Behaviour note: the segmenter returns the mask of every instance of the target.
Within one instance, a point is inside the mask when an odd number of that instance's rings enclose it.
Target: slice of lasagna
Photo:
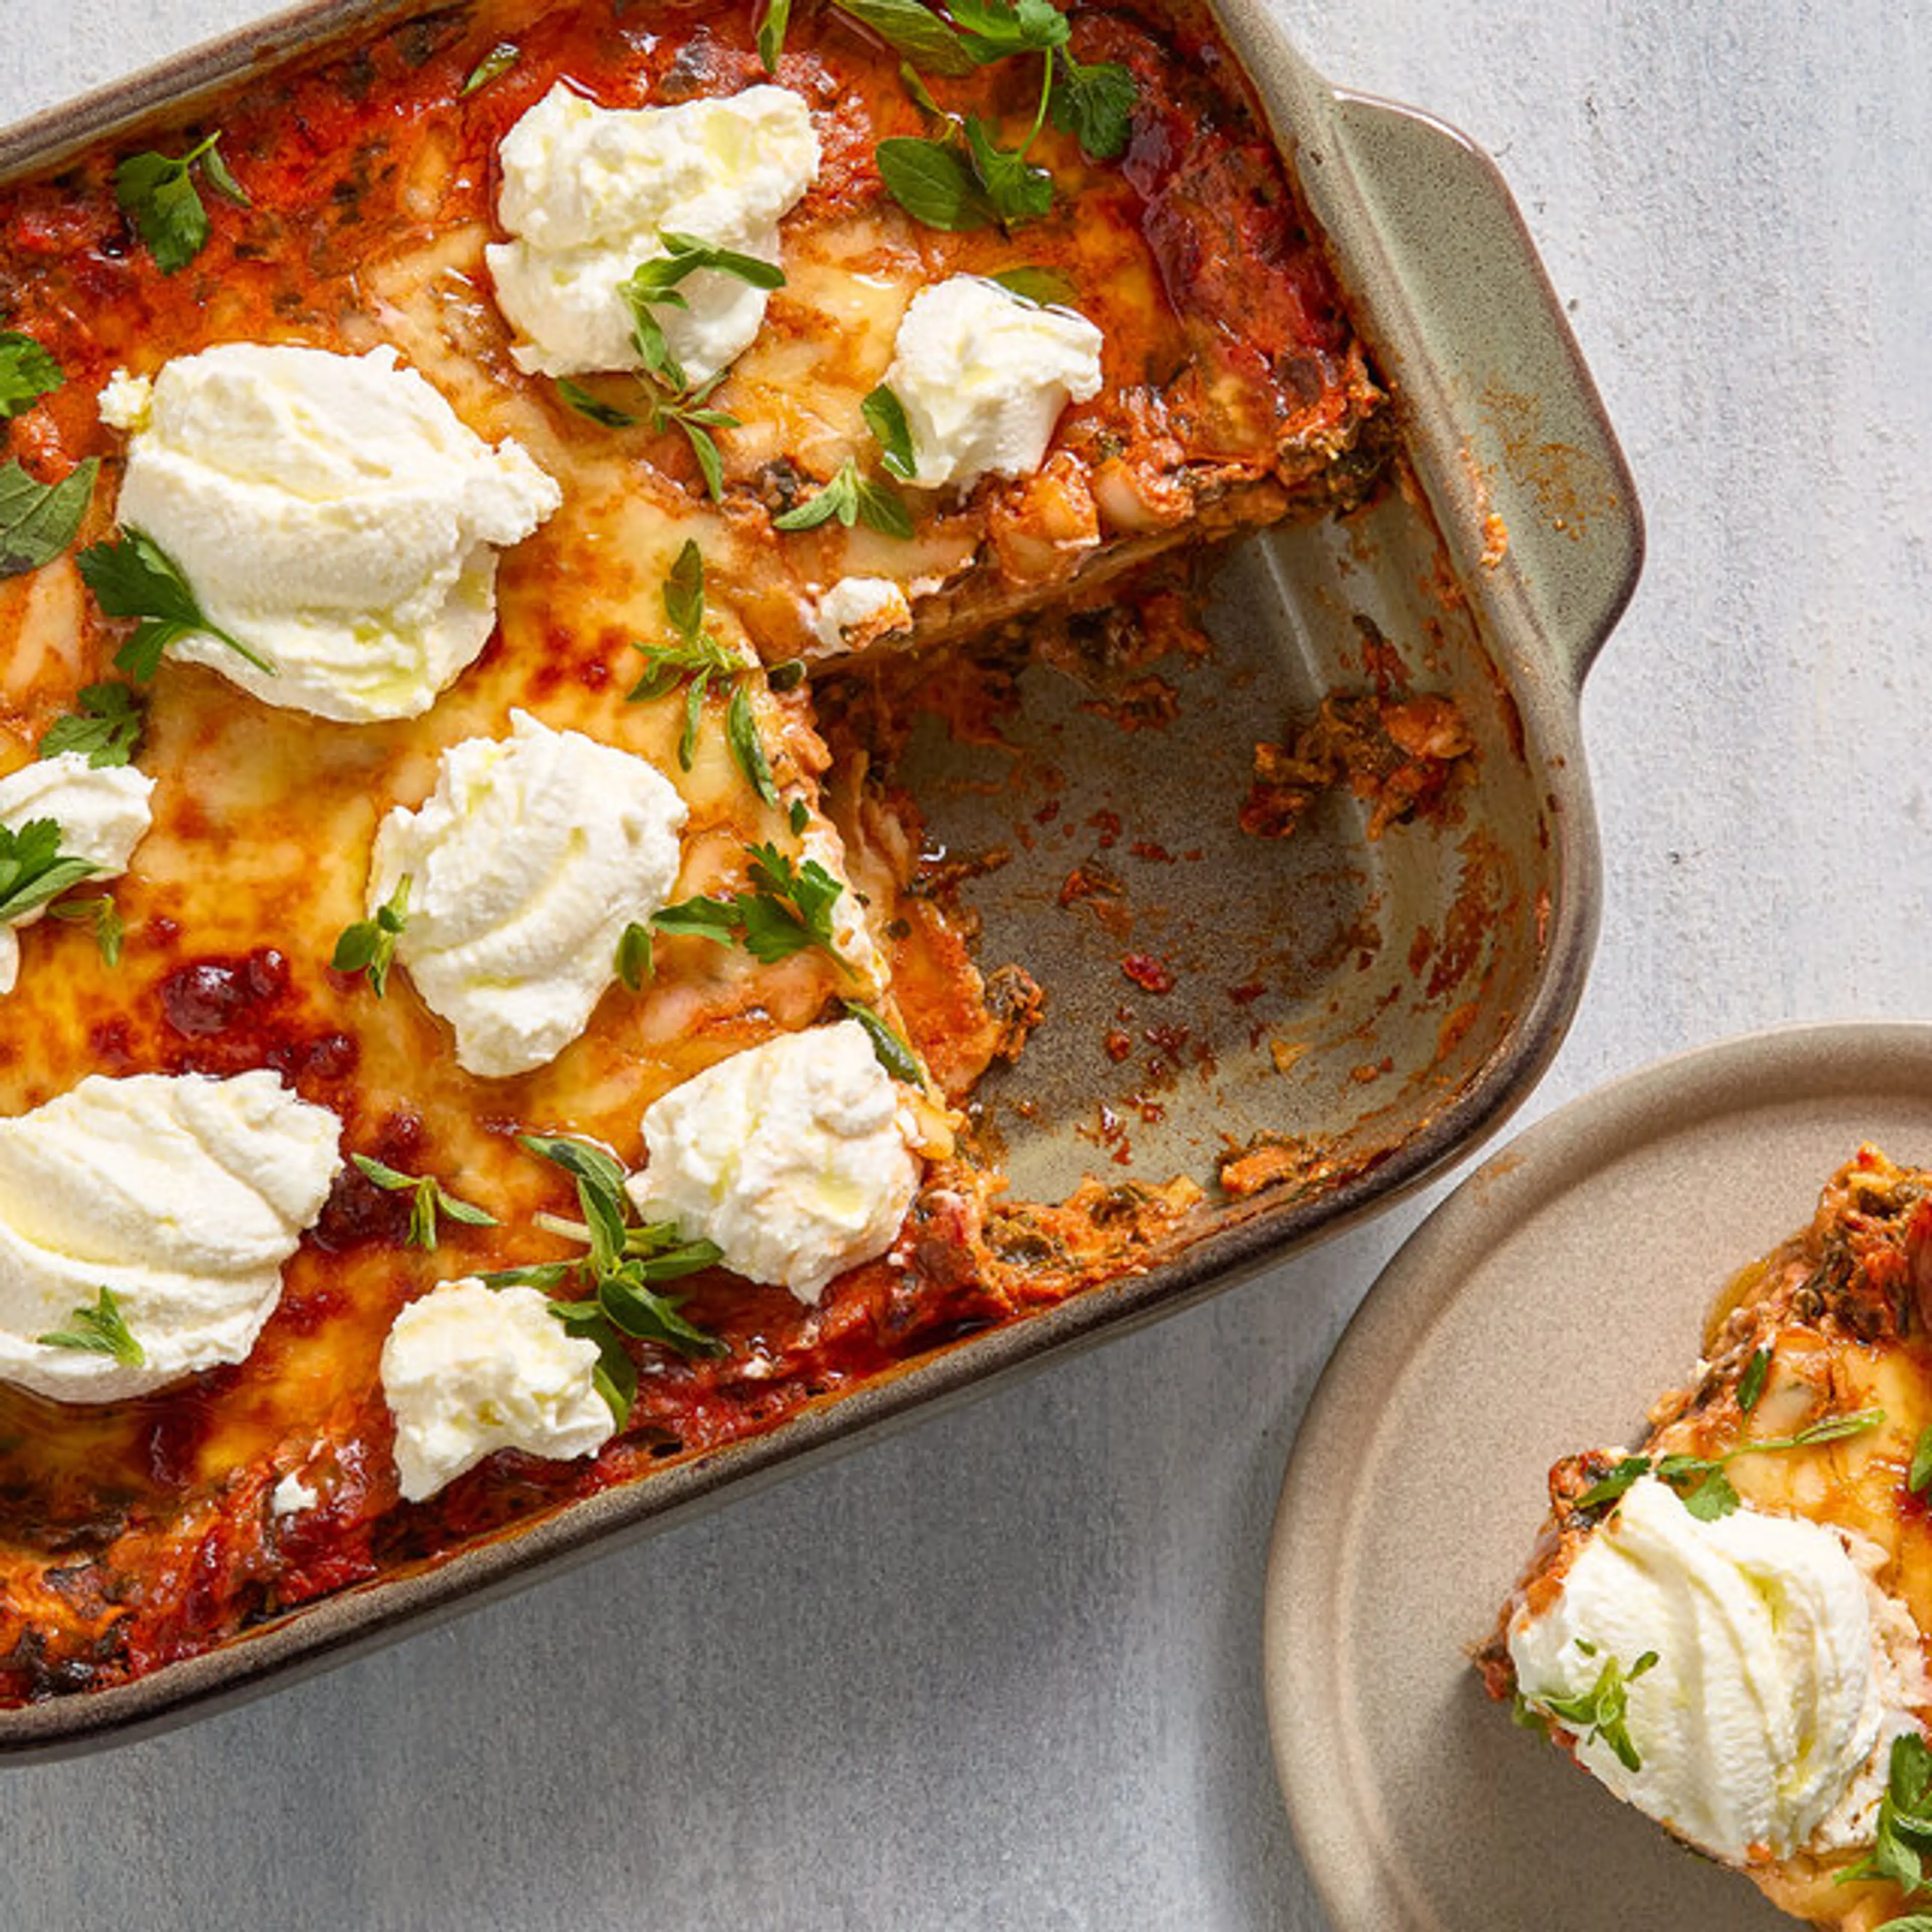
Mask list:
[[[1828,1181],[1811,1226],[1737,1276],[1712,1323],[1698,1381],[1654,1406],[1649,1435],[1634,1451],[1588,1450],[1558,1462],[1550,1477],[1553,1514],[1534,1558],[1478,1660],[1489,1688],[1610,1787],[1692,1847],[1743,1873],[1782,1909],[1812,1923],[1860,1932],[1892,1923],[1919,1926],[1932,1902],[1932,1688],[1924,1659],[1932,1600],[1932,1173],[1898,1168],[1868,1146]]]

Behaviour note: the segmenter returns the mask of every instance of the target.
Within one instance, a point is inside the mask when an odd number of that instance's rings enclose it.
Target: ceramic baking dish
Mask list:
[[[1389,488],[1347,520],[1285,527],[1243,540],[1214,566],[1209,616],[1216,658],[1158,667],[1177,701],[1165,730],[1121,730],[1092,679],[1036,663],[989,784],[987,751],[921,730],[903,772],[938,842],[973,860],[1008,854],[964,888],[982,920],[982,965],[1021,965],[1049,990],[1048,1015],[1016,1066],[989,1076],[980,1105],[1021,1199],[1059,1199],[1088,1174],[1127,1186],[1189,1175],[1205,1202],[1144,1271],[946,1348],[753,1438],[666,1468],[424,1570],[327,1599],[232,1644],[124,1686],[0,1713],[0,1754],[70,1752],[198,1713],[519,1586],[902,1420],[1224,1287],[1396,1199],[1492,1132],[1533,1084],[1558,1045],[1580,992],[1598,920],[1599,863],[1578,722],[1582,680],[1633,590],[1642,555],[1641,519],[1628,471],[1505,185],[1479,149],[1425,115],[1331,87],[1297,57],[1258,0],[1220,0],[1217,10],[1331,245],[1362,332],[1396,402],[1403,450]],[[1397,826],[1373,841],[1354,801],[1331,797],[1287,840],[1257,840],[1236,825],[1255,748],[1334,689],[1363,688],[1368,640],[1394,648],[1421,689],[1453,694],[1475,737],[1478,778],[1452,822]],[[322,0],[0,136],[0,178],[32,170],[260,67],[422,9],[374,0]],[[1106,921],[1062,900],[1070,867],[1108,867],[1118,904]],[[1224,1160],[1259,1153],[1273,1184],[1239,1197],[1216,1186]],[[1122,920],[1172,988],[1122,976]]]

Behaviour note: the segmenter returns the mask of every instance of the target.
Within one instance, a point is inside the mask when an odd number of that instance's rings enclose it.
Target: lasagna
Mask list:
[[[1922,1634],[1932,1625],[1932,1174],[1898,1167],[1868,1146],[1828,1182],[1810,1226],[1736,1276],[1712,1322],[1696,1381],[1655,1405],[1648,1436],[1633,1450],[1592,1450],[1564,1459],[1550,1473],[1552,1514],[1531,1565],[1478,1660],[1490,1690],[1613,1790],[1696,1850],[1740,1871],[1795,1918],[1852,1932],[1919,1923],[1932,1894],[1932,1696]]]
[[[1124,1268],[1187,1194],[1144,1190],[1131,1213],[1010,1203],[962,1109],[989,1061],[1018,1052],[1040,994],[986,982],[854,686],[878,664],[1136,595],[1134,572],[1178,545],[1361,500],[1382,461],[1379,399],[1324,260],[1243,80],[1202,14],[1014,0],[704,7],[488,1],[396,20],[0,191],[0,1701],[117,1684],[297,1610],[722,1443]]]

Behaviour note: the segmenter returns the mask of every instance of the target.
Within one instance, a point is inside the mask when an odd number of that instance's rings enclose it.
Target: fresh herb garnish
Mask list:
[[[142,705],[134,688],[118,682],[109,682],[84,686],[78,694],[77,709],[57,718],[39,741],[38,755],[45,759],[70,752],[86,754],[90,769],[124,766],[130,764],[138,746],[143,726]]]
[[[934,139],[916,136],[891,136],[878,142],[874,158],[886,190],[907,213],[926,226],[945,232],[967,232],[992,225],[998,218],[985,185],[978,178],[956,136]]]
[[[101,869],[94,861],[60,850],[62,829],[56,819],[44,818],[28,820],[16,828],[0,823],[0,927],[15,922]]]
[[[762,64],[767,75],[776,76],[784,47],[789,24],[790,0],[766,0],[764,14],[757,32],[756,43]]]
[[[885,536],[903,541],[912,538],[914,526],[904,501],[890,485],[860,476],[855,460],[848,458],[835,475],[812,496],[772,520],[774,530],[796,532],[820,526],[835,518],[848,529],[858,521]]]
[[[754,793],[767,806],[777,807],[778,797],[773,775],[758,728],[752,700],[746,686],[741,681],[734,685],[727,709],[727,737],[732,754]]]
[[[626,925],[619,938],[615,956],[615,970],[618,978],[628,990],[636,993],[655,973],[654,945],[649,924],[633,921]]]
[[[132,220],[164,275],[173,275],[194,259],[208,240],[211,223],[194,179],[197,172],[217,194],[241,206],[250,206],[248,197],[219,154],[218,130],[181,157],[170,157],[148,150],[130,157],[118,164],[115,173],[115,192],[118,205]]]
[[[798,866],[770,844],[746,848],[750,884],[728,898],[701,897],[665,906],[650,922],[655,932],[704,938],[722,945],[741,946],[762,963],[772,964],[815,946],[844,967],[836,949],[830,916],[844,886],[813,859]]]
[[[1932,1856],[1932,1748],[1921,1734],[1911,1730],[1897,1736],[1892,1745],[1886,1789],[1880,1803],[1873,1850],[1864,1860],[1837,1874],[1834,1882],[1841,1884],[1868,1880],[1890,1881],[1907,1898],[1928,1887],[1925,1861]],[[1891,1922],[1893,1927],[1912,1922],[1909,1920]]]
[[[112,896],[102,895],[62,901],[48,908],[50,916],[67,923],[92,926],[98,952],[104,964],[111,969],[118,967],[124,942],[124,925]]]
[[[104,613],[111,617],[142,620],[114,658],[116,667],[139,683],[154,676],[166,648],[184,638],[199,634],[214,638],[258,670],[272,676],[275,668],[267,659],[208,620],[182,570],[150,537],[136,528],[124,527],[119,542],[93,544],[80,553],[77,562],[82,577]]]
[[[1138,85],[1130,70],[1114,63],[1086,64],[1078,62],[1064,44],[1054,53],[1050,112],[1054,127],[1075,136],[1084,153],[1097,161],[1115,158],[1125,149],[1130,136],[1132,114],[1138,99]]]
[[[804,682],[807,674],[805,662],[802,658],[792,658],[770,667],[766,674],[767,688],[776,694],[790,691]]]
[[[977,64],[960,34],[918,0],[833,0],[838,10],[871,29],[914,67],[926,72],[957,77],[971,74]]]
[[[680,284],[693,273],[704,270],[730,275],[767,291],[784,284],[784,272],[776,264],[675,232],[659,231],[665,254],[640,263],[617,291],[632,313],[633,338],[651,394],[652,427],[657,434],[675,426],[686,435],[711,497],[716,501],[722,496],[722,464],[711,430],[737,427],[737,418],[710,405],[710,398],[724,378],[723,370],[694,385],[670,347],[656,308],[688,308]]]
[[[42,484],[14,461],[0,467],[0,578],[11,577],[43,567],[65,551],[74,539],[90,502],[98,469],[98,458],[88,458],[56,484]]]
[[[1574,1507],[1580,1510],[1597,1508],[1616,1502],[1641,1478],[1652,1474],[1672,1486],[1693,1515],[1709,1521],[1729,1514],[1739,1506],[1738,1496],[1724,1472],[1726,1465],[1739,1457],[1754,1454],[1781,1452],[1816,1447],[1866,1433],[1883,1426],[1886,1418],[1883,1409],[1870,1408],[1853,1413],[1826,1418],[1789,1436],[1742,1442],[1717,1460],[1675,1453],[1655,1460],[1644,1454],[1625,1457],[1576,1498]]]
[[[520,58],[520,50],[516,44],[507,41],[497,44],[476,63],[465,80],[458,92],[458,99],[466,98],[479,91],[514,67]]]
[[[794,836],[802,836],[808,821],[808,811],[802,799],[794,798],[788,811],[788,824]]]
[[[1519,1693],[1516,1708],[1519,1721],[1532,1724],[1541,1718],[1552,1719],[1564,1725],[1586,1745],[1600,1738],[1627,1770],[1634,1773],[1642,1769],[1642,1760],[1628,1732],[1628,1688],[1658,1664],[1658,1653],[1647,1650],[1625,1672],[1615,1657],[1606,1658],[1594,1685],[1586,1691],[1566,1695],[1539,1693]]]
[[[360,1152],[350,1156],[355,1166],[375,1186],[388,1192],[413,1192],[406,1245],[433,1251],[437,1246],[439,1213],[466,1226],[499,1226],[496,1216],[447,1192],[435,1177],[408,1175]]]
[[[560,400],[577,413],[604,428],[616,429],[634,426],[640,418],[604,401],[568,378],[558,378],[556,385]]]
[[[596,1342],[601,1354],[596,1382],[620,1429],[627,1423],[637,1388],[636,1367],[624,1345],[624,1337],[650,1342],[692,1358],[723,1354],[727,1345],[682,1316],[682,1298],[660,1294],[656,1286],[686,1277],[717,1263],[722,1252],[709,1240],[686,1241],[674,1222],[635,1224],[621,1166],[601,1148],[570,1137],[526,1135],[518,1137],[524,1149],[563,1168],[574,1179],[583,1220],[577,1223],[545,1214],[536,1217],[539,1227],[584,1244],[586,1252],[573,1260],[501,1270],[478,1277],[492,1288],[529,1285],[548,1292],[573,1280],[587,1292],[578,1300],[552,1303],[550,1312],[571,1331]]]
[[[11,419],[29,407],[40,398],[64,386],[64,375],[57,360],[31,335],[16,330],[0,331],[0,418]]]
[[[1739,1383],[1736,1397],[1740,1412],[1748,1415],[1754,1410],[1763,1392],[1772,1358],[1772,1349],[1767,1345],[1755,1350],[1748,1360]]]
[[[911,479],[916,473],[916,462],[909,423],[902,401],[893,390],[882,382],[865,397],[861,414],[882,448],[882,465],[889,472],[903,479]]]
[[[987,278],[1022,300],[1038,307],[1070,307],[1076,304],[1078,292],[1071,278],[1060,269],[1041,266],[1022,265],[994,272]]]
[[[128,1328],[111,1291],[103,1285],[94,1306],[75,1308],[70,1318],[74,1324],[71,1329],[43,1334],[36,1338],[40,1345],[106,1354],[124,1366],[140,1367],[147,1363],[145,1350]]]
[[[404,874],[392,896],[370,918],[350,924],[338,937],[330,963],[334,970],[346,974],[366,973],[370,986],[379,999],[385,995],[387,980],[399,938],[406,926],[412,874]]]
[[[922,1084],[923,1074],[918,1059],[908,1043],[872,1007],[848,999],[842,1003],[847,1016],[860,1024],[868,1036],[875,1057],[886,1072],[893,1078],[916,1086]]]
[[[1932,1424],[1922,1430],[1916,1443],[1908,1472],[1907,1485],[1911,1492],[1924,1496],[1932,1489]]]

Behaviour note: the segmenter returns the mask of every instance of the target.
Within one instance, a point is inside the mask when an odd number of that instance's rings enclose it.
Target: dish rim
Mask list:
[[[0,1712],[0,1762],[71,1754],[138,1736],[251,1696],[514,1591],[714,1504],[727,1496],[842,1451],[862,1436],[915,1419],[1215,1293],[1390,1207],[1497,1131],[1530,1092],[1560,1046],[1580,995],[1600,918],[1600,864],[1581,737],[1580,693],[1592,654],[1622,614],[1642,565],[1642,516],[1625,467],[1620,527],[1630,554],[1622,588],[1596,613],[1587,648],[1565,655],[1496,616],[1483,623],[1485,639],[1522,709],[1532,716],[1552,805],[1553,876],[1563,881],[1531,994],[1500,1048],[1398,1147],[1321,1192],[1293,1198],[1204,1234],[1169,1259],[897,1369],[761,1434],[578,1502],[542,1520],[434,1563],[324,1598],[206,1653],[169,1664],[131,1682]],[[0,134],[0,180],[50,162],[262,68],[424,9],[424,0],[301,0],[298,4],[187,49],[153,68],[38,113]],[[1262,33],[1327,121],[1280,141],[1291,167],[1342,146],[1340,116],[1351,109],[1398,121],[1474,165],[1521,238],[1527,302],[1570,347],[1581,401],[1619,465],[1616,438],[1501,174],[1479,147],[1430,114],[1337,88],[1306,66],[1260,0],[1211,0],[1212,10],[1236,48]],[[1283,83],[1244,52],[1241,64],[1273,116],[1288,113]],[[1351,259],[1334,221],[1324,220],[1338,263]]]

